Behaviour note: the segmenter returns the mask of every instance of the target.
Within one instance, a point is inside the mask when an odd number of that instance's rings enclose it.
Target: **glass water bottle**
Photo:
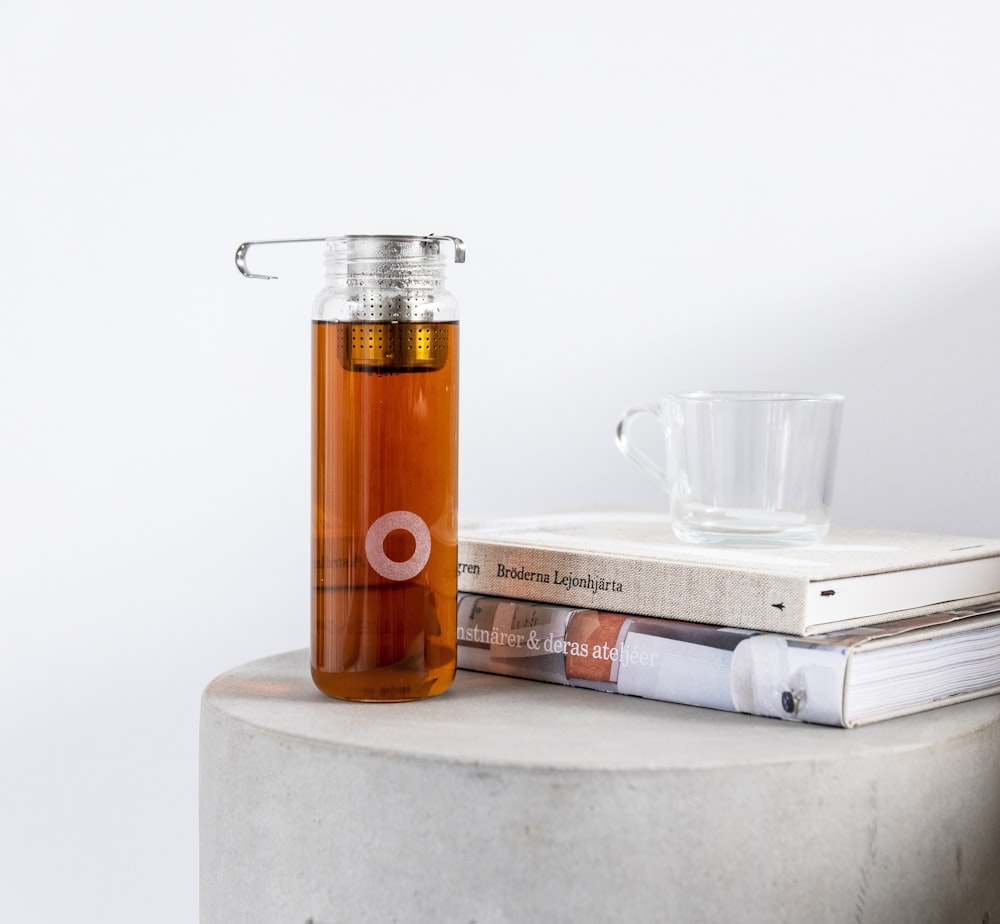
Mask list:
[[[326,286],[316,299],[312,327],[313,375],[312,545],[313,571],[311,671],[316,687],[329,696],[348,700],[392,702],[421,699],[445,692],[453,680],[456,663],[458,405],[458,306],[445,284],[447,260],[442,245],[451,243],[455,262],[464,262],[464,245],[460,239],[440,236],[353,235],[326,239]]]

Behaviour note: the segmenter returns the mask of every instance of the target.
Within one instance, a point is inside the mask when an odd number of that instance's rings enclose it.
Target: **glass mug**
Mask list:
[[[446,691],[454,679],[457,657],[458,305],[444,284],[448,258],[443,243],[451,243],[457,264],[465,261],[461,239],[437,235],[351,235],[332,238],[247,242],[237,250],[237,267],[249,278],[267,278],[246,271],[246,251],[253,244],[326,242],[326,286],[315,300],[312,327],[313,410],[312,511],[313,565],[311,674],[317,689],[334,698],[370,702],[396,702],[426,698]]]
[[[659,483],[668,495],[673,532],[679,539],[693,543],[738,546],[795,546],[819,542],[829,530],[830,510],[844,398],[836,394],[719,391],[667,394],[656,403],[635,406],[626,411],[617,425],[616,442],[620,451]],[[658,420],[665,440],[665,465],[660,465],[635,445],[631,432],[634,422],[646,414]]]

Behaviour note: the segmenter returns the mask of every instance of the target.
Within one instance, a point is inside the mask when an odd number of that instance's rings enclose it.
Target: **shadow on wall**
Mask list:
[[[843,524],[989,536],[1000,536],[1000,426],[1000,377],[996,372],[996,346],[1000,341],[1000,271],[994,258],[999,241],[994,246],[936,267],[914,266],[909,272],[882,279],[869,288],[858,284],[836,297],[852,299],[849,325],[837,326],[838,306],[827,296],[814,315],[828,321],[817,323],[813,332],[814,349],[795,358],[796,372],[789,379],[808,383],[810,388],[837,388],[848,396],[834,505],[835,519]]]
[[[655,506],[663,500],[656,486],[619,455],[612,440],[616,421],[627,406],[655,399],[663,390],[726,389],[841,391],[848,397],[834,500],[834,520],[839,524],[988,536],[1000,535],[1000,480],[997,463],[1000,435],[992,422],[1000,415],[1000,379],[995,372],[995,344],[1000,341],[1000,273],[994,259],[1000,240],[918,260],[912,257],[847,268],[835,279],[836,267],[784,279],[772,276],[751,292],[738,272],[699,288],[696,275],[680,265],[664,269],[664,289],[642,301],[640,260],[618,289],[601,290],[606,273],[580,283],[570,299],[530,288],[531,297],[504,312],[470,311],[463,348],[462,515],[490,515],[572,509],[590,505]],[[558,306],[575,305],[580,323],[567,325]],[[522,329],[529,331],[508,349],[501,332]],[[625,317],[626,325],[607,322]]]

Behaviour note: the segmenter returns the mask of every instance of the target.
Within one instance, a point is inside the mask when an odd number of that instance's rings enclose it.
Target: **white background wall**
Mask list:
[[[0,1],[0,920],[192,921],[197,915],[197,747],[199,694],[209,679],[233,665],[307,644],[309,309],[321,281],[321,249],[259,249],[251,257],[279,282],[246,282],[233,269],[233,248],[244,239],[362,232],[447,233],[466,238],[469,261],[449,274],[463,309],[461,514],[532,512],[600,503],[660,504],[656,489],[615,452],[611,432],[621,409],[667,390],[697,387],[836,389],[849,396],[835,506],[836,523],[1000,536],[997,340],[1000,333],[1000,14],[990,2],[557,3],[255,2]]]

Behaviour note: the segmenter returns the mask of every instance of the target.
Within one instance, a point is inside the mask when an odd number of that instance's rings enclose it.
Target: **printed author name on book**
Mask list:
[[[594,593],[603,592],[624,593],[624,587],[621,581],[588,573],[584,576],[578,576],[573,572],[565,573],[556,568],[552,571],[535,571],[523,566],[509,566],[498,562],[496,569],[496,577],[520,582],[561,586],[567,588],[580,588],[587,589]],[[458,574],[480,574],[480,567],[475,564],[458,563]]]

